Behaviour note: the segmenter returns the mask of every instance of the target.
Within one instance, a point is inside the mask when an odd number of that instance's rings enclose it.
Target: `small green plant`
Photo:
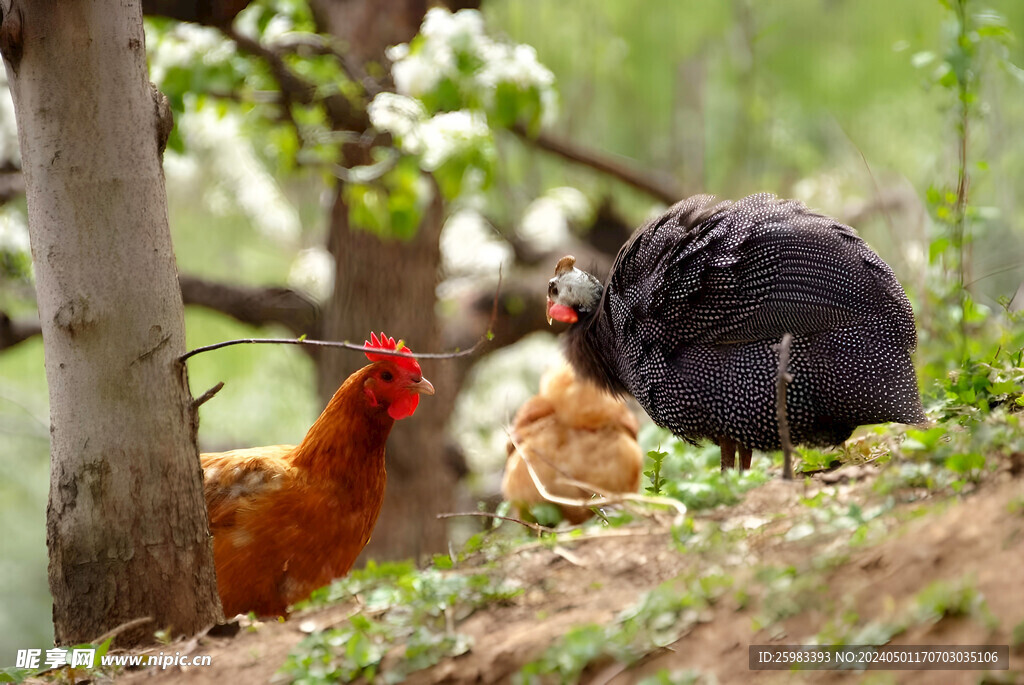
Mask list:
[[[1007,510],[1010,514],[1019,516],[1024,515],[1024,496],[1013,498],[1007,505]]]
[[[1018,648],[1024,645],[1024,619],[1013,627],[1011,631],[1011,647]]]
[[[647,452],[647,456],[652,465],[650,469],[644,471],[644,475],[648,478],[650,485],[644,489],[646,492],[653,495],[661,495],[664,481],[661,475],[661,471],[664,460],[668,457],[668,453],[663,451],[659,448],[658,450],[651,450]]]
[[[753,622],[754,630],[760,630],[784,619],[797,614],[818,601],[820,592],[815,579],[808,575],[801,575],[794,566],[779,567],[773,566],[766,566],[758,569],[755,575],[756,580],[763,588],[761,608]]]
[[[971,579],[964,579],[957,582],[935,581],[922,590],[914,597],[914,616],[919,623],[936,623],[946,617],[974,617],[980,619],[987,628],[994,629],[999,623],[989,609],[983,595],[976,589]]]
[[[811,641],[817,644],[837,646],[846,645],[883,645],[888,643],[891,639],[904,632],[907,627],[906,622],[898,622],[873,620],[862,622],[859,615],[853,611],[847,611],[836,620],[828,621],[823,628]]]
[[[624,611],[610,624],[603,626],[591,623],[574,627],[537,659],[525,665],[512,679],[518,685],[529,685],[549,681],[553,676],[563,683],[576,683],[587,666],[608,658],[627,665],[635,663],[644,656],[674,643],[699,620],[700,614],[727,592],[733,583],[730,577],[718,574],[711,575],[667,582],[648,593],[634,606]],[[701,682],[697,681],[656,680],[652,682]]]
[[[841,464],[840,453],[833,451],[826,451],[810,449],[800,449],[798,452],[800,458],[798,470],[804,473],[810,472],[827,471]]]
[[[558,525],[563,519],[562,511],[557,505],[550,502],[540,502],[531,505],[525,519],[546,527],[552,528]]]
[[[0,683],[21,683],[30,678],[45,677],[56,682],[62,682],[65,675],[70,683],[76,682],[75,672],[81,673],[86,671],[77,667],[73,669],[68,665],[55,668],[45,666],[41,668],[34,668],[10,667],[0,668]],[[68,653],[77,650],[94,650],[93,667],[87,671],[91,679],[98,680],[111,678],[121,670],[122,666],[102,666],[102,659],[109,651],[113,636],[98,644],[88,643],[83,643],[66,648]]]
[[[344,601],[359,595],[363,607],[340,626],[313,632],[294,649],[282,666],[281,673],[293,682],[328,683],[364,678],[371,680],[382,674],[387,681],[398,681],[410,673],[432,666],[443,658],[463,654],[471,648],[471,639],[455,630],[457,624],[481,607],[506,602],[521,592],[484,574],[465,574],[433,568],[418,570],[409,562],[377,564],[371,561],[367,566],[314,593],[299,609]],[[385,657],[395,645],[403,645],[402,658],[386,664]]]
[[[723,473],[720,469],[720,450],[714,445],[695,447],[676,438],[666,430],[659,428],[648,428],[641,434],[641,445],[651,446],[647,454],[653,465],[644,472],[651,484],[646,492],[680,500],[691,510],[707,509],[722,505],[731,505],[739,501],[745,492],[766,482],[769,477],[767,472],[755,467],[742,473],[734,470]]]

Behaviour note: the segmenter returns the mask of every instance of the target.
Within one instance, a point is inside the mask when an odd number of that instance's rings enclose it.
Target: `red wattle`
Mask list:
[[[578,321],[578,316],[575,310],[568,306],[552,302],[548,302],[548,316],[552,319],[567,323],[574,323]]]
[[[388,409],[388,413],[393,419],[398,420],[411,416],[415,411],[419,403],[420,395],[416,393],[408,392],[403,392],[396,400],[392,402]]]

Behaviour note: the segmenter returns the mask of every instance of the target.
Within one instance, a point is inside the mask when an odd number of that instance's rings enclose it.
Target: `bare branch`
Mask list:
[[[507,432],[510,442],[519,454],[526,466],[534,486],[544,499],[555,504],[586,508],[606,506],[628,502],[636,502],[667,507],[675,510],[680,521],[687,514],[687,507],[680,501],[669,497],[641,495],[633,493],[619,493],[587,499],[563,497],[552,493],[545,485],[537,473],[524,446],[516,442],[511,433]],[[598,488],[591,485],[574,479],[571,483],[576,487],[582,487],[593,492],[601,492]],[[534,457],[544,458],[537,450],[530,449]]]
[[[793,480],[792,459],[793,447],[791,441],[787,413],[786,391],[788,385],[792,380],[792,376],[788,371],[792,338],[791,333],[785,333],[778,347],[779,353],[779,362],[777,378],[777,419],[779,426],[780,441],[783,452],[783,479],[788,480]]]
[[[202,306],[228,315],[243,323],[255,326],[262,326],[270,324],[280,324],[297,335],[317,335],[319,331],[320,313],[318,305],[303,294],[283,287],[253,287],[208,281],[194,276],[182,275],[178,277],[184,304]]]
[[[252,1],[250,0],[142,0],[144,14],[151,16],[163,16],[181,21],[198,23],[214,26],[228,26],[236,15]]]
[[[100,644],[108,639],[113,638],[125,631],[154,621],[152,617],[139,617],[123,623],[111,629],[92,641],[92,644]]]
[[[224,34],[235,42],[240,49],[266,61],[275,79],[281,88],[283,107],[290,108],[292,103],[311,104],[319,100],[316,94],[316,86],[297,75],[287,66],[281,53],[228,27],[221,27]],[[326,111],[332,122],[334,128],[338,130],[363,131],[370,127],[369,118],[364,108],[355,107],[346,97],[340,94],[334,94],[321,99]]]
[[[41,335],[41,328],[38,320],[13,320],[4,312],[0,310],[0,351],[14,346],[37,335]]]
[[[196,409],[217,394],[224,386],[224,382],[222,380],[202,394],[200,397],[193,400],[192,405],[193,409]]]
[[[642,171],[611,155],[594,151],[572,142],[544,132],[533,136],[521,125],[517,125],[510,130],[522,139],[538,148],[611,176],[665,203],[670,205],[685,197],[683,190],[670,181],[664,180]]]
[[[316,347],[330,347],[348,349],[388,356],[409,356],[409,352],[400,350],[391,351],[340,341],[309,340],[303,337],[292,339],[262,338],[235,339],[196,348],[178,358],[182,362],[197,354],[240,344],[286,344]],[[498,305],[501,289],[502,274],[499,268],[497,288],[492,302],[491,317],[486,330],[473,346],[468,349],[442,353],[411,353],[412,358],[433,359],[450,359],[470,356],[476,353],[482,346],[493,338],[493,329],[498,313]]]
[[[513,522],[533,530],[539,534],[546,532],[553,532],[553,529],[542,526],[539,524],[526,521],[517,518],[499,515],[495,513],[474,511],[475,512],[464,512],[440,513],[436,515],[436,519],[445,519],[459,517],[484,517],[499,520]]]

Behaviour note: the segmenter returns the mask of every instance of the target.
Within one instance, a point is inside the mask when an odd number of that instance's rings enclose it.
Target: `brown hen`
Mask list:
[[[260,616],[285,614],[289,605],[306,598],[314,590],[347,573],[369,539],[381,507],[386,479],[384,446],[395,420],[413,415],[421,395],[435,392],[412,357],[366,352],[371,363],[347,378],[298,446],[277,445],[201,455],[220,598],[226,616],[252,612]],[[379,340],[374,334],[367,346],[410,353],[408,349],[382,334]]]

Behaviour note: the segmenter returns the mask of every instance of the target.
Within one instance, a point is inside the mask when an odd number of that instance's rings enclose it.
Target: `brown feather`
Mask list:
[[[307,597],[315,589],[348,572],[370,536],[381,507],[386,479],[384,456],[386,440],[394,421],[382,405],[370,406],[363,388],[375,364],[356,372],[346,380],[298,446],[278,445],[201,455],[220,596],[226,616],[252,611],[259,615],[281,615],[289,605]]]

